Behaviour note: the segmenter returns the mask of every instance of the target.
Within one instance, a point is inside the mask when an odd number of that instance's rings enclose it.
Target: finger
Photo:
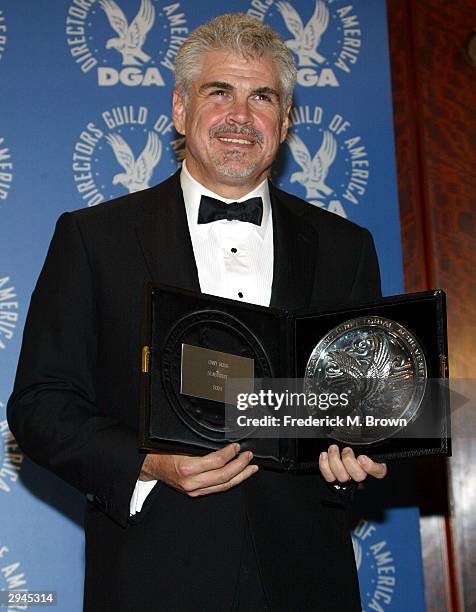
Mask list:
[[[226,464],[225,466],[218,469],[207,471],[189,478],[187,483],[184,484],[188,490],[192,490],[224,484],[231,480],[246,468],[254,456],[250,451],[247,451],[242,453],[235,459]]]
[[[332,472],[336,478],[340,483],[345,483],[349,482],[351,478],[344,465],[342,462],[339,449],[337,445],[331,445],[328,450],[329,462],[329,466]]]
[[[193,476],[207,471],[221,468],[237,456],[240,450],[240,445],[237,443],[233,443],[223,447],[223,448],[200,457],[188,457],[181,466],[181,475],[185,477]]]
[[[385,477],[387,473],[387,467],[385,463],[378,463],[372,460],[368,457],[364,455],[358,455],[357,459],[359,463],[367,474],[372,476],[378,479]]]
[[[356,482],[361,482],[365,480],[368,474],[362,467],[357,460],[353,451],[349,446],[343,449],[341,454],[343,463],[347,472],[348,472],[351,478]]]
[[[335,481],[336,479],[330,468],[328,458],[328,452],[322,451],[319,457],[319,466],[321,473],[327,482],[331,483]]]
[[[192,497],[197,497],[214,493],[222,492],[228,490],[246,480],[256,473],[259,469],[257,465],[250,465],[236,475],[228,481],[220,484],[204,488],[197,489],[189,494]]]

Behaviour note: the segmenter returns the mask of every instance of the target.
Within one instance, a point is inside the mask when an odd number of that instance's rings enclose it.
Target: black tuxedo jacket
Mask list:
[[[139,452],[137,439],[140,353],[140,328],[144,282],[151,279],[191,290],[200,291],[178,173],[160,185],[92,208],[61,215],[30,305],[14,389],[7,408],[11,428],[24,452],[87,495],[85,609],[97,611],[229,611],[236,585],[245,530],[250,530],[268,598],[274,611],[360,610],[357,579],[347,518],[346,501],[324,483],[320,475],[291,475],[261,470],[247,482],[224,493],[192,499],[159,482],[147,499],[143,511],[129,519],[129,502],[145,456]],[[271,187],[275,253],[271,306],[325,308],[370,300],[380,295],[379,271],[372,239],[366,230]]]

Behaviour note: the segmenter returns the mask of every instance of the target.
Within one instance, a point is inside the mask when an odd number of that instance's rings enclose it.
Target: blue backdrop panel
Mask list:
[[[423,577],[421,563],[412,562],[412,559],[420,559],[421,547],[419,525],[415,518],[419,511],[413,507],[386,510],[384,520],[377,521],[362,517],[353,531],[352,537],[359,575],[361,591],[362,607],[364,611],[405,610],[417,611],[425,609],[424,594],[422,587]]]
[[[98,0],[0,0],[0,80],[1,86],[0,145],[0,399],[4,404],[11,390],[29,298],[46,253],[56,219],[64,211],[90,206],[159,182],[177,170],[184,143],[171,124],[170,109],[173,84],[173,63],[177,50],[193,28],[224,10],[218,1],[115,0],[115,4]],[[283,146],[272,177],[279,186],[317,205],[368,227],[374,235],[381,264],[384,294],[395,294],[403,291],[399,220],[397,203],[385,0],[361,0],[351,3],[340,0],[229,0],[225,10],[247,12],[279,31],[293,52],[298,66],[298,80],[289,139]],[[81,610],[83,565],[82,497],[23,458],[8,430],[1,403],[0,416],[1,451],[0,458],[0,587],[58,590],[61,610]],[[376,526],[371,539],[354,535],[365,610],[424,610],[418,532],[418,510],[410,507],[388,511]],[[122,147],[136,160],[142,155],[149,171],[142,184],[132,184],[118,158]],[[113,23],[114,16],[122,21],[125,32],[141,13],[141,40],[134,50],[125,52]],[[392,574],[378,561],[390,550],[397,580],[381,581]],[[385,547],[372,546],[374,539],[385,540]],[[318,165],[324,169],[320,177],[316,171]]]

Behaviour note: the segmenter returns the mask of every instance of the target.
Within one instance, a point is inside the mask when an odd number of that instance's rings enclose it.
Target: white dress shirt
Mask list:
[[[184,160],[180,180],[185,204],[188,226],[198,273],[200,288],[203,293],[269,307],[270,302],[273,276],[273,236],[272,213],[268,183],[266,179],[252,191],[238,200],[225,199],[204,187],[190,175]],[[227,203],[246,200],[253,197],[261,197],[263,202],[263,214],[261,226],[236,220],[229,221],[225,219],[199,225],[197,221],[201,195],[206,195]],[[157,481],[137,481],[130,503],[130,515],[140,511],[145,500]]]

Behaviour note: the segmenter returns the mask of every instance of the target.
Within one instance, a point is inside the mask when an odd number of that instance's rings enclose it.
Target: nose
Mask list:
[[[250,107],[249,102],[247,98],[236,97],[233,101],[229,109],[227,116],[227,122],[232,123],[244,125],[248,124],[252,122],[252,116]]]

